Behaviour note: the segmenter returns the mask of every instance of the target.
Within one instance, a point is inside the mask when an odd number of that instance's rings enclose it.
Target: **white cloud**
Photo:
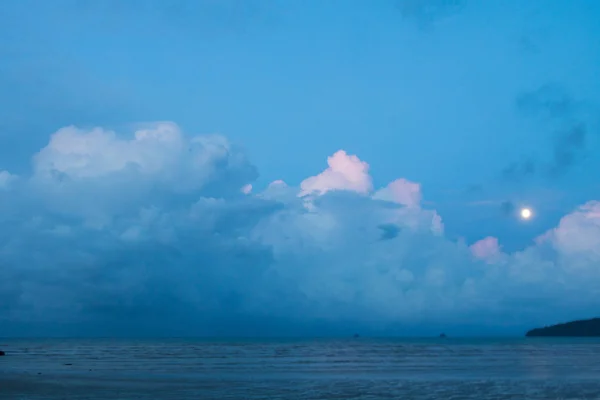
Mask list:
[[[33,179],[55,183],[59,181],[78,181],[108,177],[115,179],[116,175],[128,173],[135,176],[136,180],[147,180],[168,185],[172,191],[194,191],[204,186],[220,172],[237,169],[247,174],[249,179],[255,179],[255,174],[242,153],[233,148],[223,136],[214,135],[185,138],[174,123],[157,123],[136,131],[131,139],[117,136],[115,132],[97,128],[87,131],[71,127],[61,129],[52,136],[47,146],[34,156]],[[226,163],[226,168],[218,169]]]
[[[583,255],[600,261],[600,201],[590,201],[560,220],[559,224],[554,230],[550,231],[547,237],[561,254],[572,256]]]
[[[52,211],[87,218],[92,225],[102,227],[115,216],[134,212],[141,205],[163,204],[187,196],[196,197],[200,191],[215,196],[225,196],[239,194],[239,188],[257,177],[256,169],[248,162],[243,154],[223,137],[216,135],[185,137],[174,123],[149,124],[138,130],[130,137],[119,136],[114,132],[98,128],[87,131],[72,127],[63,128],[51,136],[50,142],[33,157],[33,173],[29,182],[31,196],[36,198]]]
[[[178,326],[209,333],[250,329],[260,321],[264,334],[288,325],[298,328],[323,324],[329,329],[377,329],[388,327],[432,326],[458,324],[520,329],[573,316],[593,315],[600,305],[600,293],[595,284],[600,275],[600,209],[597,202],[590,202],[563,218],[557,227],[539,238],[536,244],[519,253],[507,254],[495,238],[486,238],[470,246],[444,238],[441,217],[433,210],[423,208],[420,184],[400,178],[369,197],[373,186],[366,162],[340,151],[330,157],[325,171],[303,181],[299,188],[275,180],[262,192],[239,191],[257,175],[242,153],[220,136],[186,137],[175,124],[161,123],[138,130],[130,139],[99,128],[87,131],[71,127],[59,130],[34,158],[32,175],[2,195],[10,213],[0,220],[0,319],[6,327],[28,324],[60,324],[72,322],[86,327],[119,327],[129,323],[153,331]]]

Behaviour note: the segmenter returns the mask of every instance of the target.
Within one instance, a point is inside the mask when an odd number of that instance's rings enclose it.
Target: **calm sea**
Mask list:
[[[8,354],[0,359],[0,398],[13,400],[26,399],[284,399],[454,399],[459,400],[478,399],[600,399],[600,340],[558,339],[375,339],[360,338],[354,339],[269,340],[200,340],[182,339],[160,340],[70,339],[32,340],[0,339],[0,348]]]

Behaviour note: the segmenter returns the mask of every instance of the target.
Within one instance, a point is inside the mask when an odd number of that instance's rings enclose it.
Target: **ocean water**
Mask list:
[[[257,399],[445,399],[467,400],[506,399],[600,399],[600,339],[377,339],[359,338],[354,339],[256,340],[208,340],[174,339],[167,340],[67,339],[30,340],[0,339],[0,348],[8,354],[0,359],[0,398],[13,400],[28,399],[220,399],[252,400]]]

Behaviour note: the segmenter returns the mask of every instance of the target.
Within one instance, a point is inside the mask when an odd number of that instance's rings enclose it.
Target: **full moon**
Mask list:
[[[526,220],[531,218],[532,214],[532,213],[531,209],[527,208],[523,208],[520,210],[520,214],[521,218]]]

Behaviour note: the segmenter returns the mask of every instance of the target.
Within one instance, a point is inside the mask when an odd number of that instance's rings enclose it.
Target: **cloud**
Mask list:
[[[246,184],[239,190],[243,193],[246,194],[250,194],[253,188],[252,184]]]
[[[471,245],[470,249],[474,256],[480,259],[491,261],[496,260],[499,255],[501,251],[499,246],[498,239],[494,237],[487,237],[480,240]]]
[[[17,177],[14,175],[9,173],[9,172],[2,170],[0,170],[0,190],[7,190],[10,186],[16,179]]]
[[[71,127],[61,129],[52,135],[48,144],[33,157],[33,172],[28,184],[31,196],[42,201],[47,208],[55,212],[73,214],[90,219],[105,220],[134,210],[142,204],[165,204],[175,199],[195,198],[197,191],[202,190],[212,196],[224,196],[239,192],[239,188],[258,177],[256,170],[239,150],[229,144],[225,138],[215,135],[184,138],[178,127],[171,123],[157,123],[148,128],[139,128],[131,138],[121,138],[114,132],[98,128],[87,131]]]
[[[600,260],[600,202],[596,201],[590,201],[572,213],[562,218],[558,226],[546,234],[542,239],[550,241],[554,247],[563,255],[576,256],[582,256],[586,258],[586,263],[589,261],[595,262]],[[588,264],[589,267],[594,264]]]
[[[534,90],[520,94],[516,99],[516,105],[519,111],[526,115],[537,116],[541,114],[546,117],[555,118],[562,118],[573,114],[578,109],[579,105],[567,92],[563,87],[553,84],[547,83]]]
[[[517,100],[517,107],[522,113],[547,120],[553,125],[553,131],[551,136],[552,146],[552,155],[550,161],[546,167],[546,176],[555,177],[562,175],[583,158],[588,132],[587,123],[581,115],[586,106],[584,102],[573,99],[563,87],[547,84],[534,91],[520,95]]]
[[[256,179],[256,172],[246,161],[243,155],[236,152],[222,136],[200,136],[185,140],[177,126],[171,123],[159,123],[137,130],[132,138],[126,139],[117,137],[116,133],[98,128],[86,132],[74,127],[63,128],[52,136],[47,146],[34,156],[34,179],[48,183],[68,180],[74,182],[98,179],[108,177],[113,179],[120,173],[133,173],[140,179],[147,179],[159,183],[169,185],[173,191],[194,191],[210,182],[219,173],[224,173],[234,168],[244,171],[244,179]]]
[[[252,0],[205,0],[201,1],[181,0],[158,1],[154,0],[145,1],[129,0],[120,1],[108,0],[101,3],[88,3],[68,0],[63,3],[63,7],[78,18],[93,17],[109,24],[113,27],[120,27],[133,18],[160,22],[165,28],[173,30],[195,30],[207,34],[217,34],[242,33],[255,25],[265,25],[274,15],[278,15],[274,4],[267,5],[263,2]]]
[[[400,227],[394,224],[389,223],[387,224],[383,224],[378,227],[382,230],[381,240],[387,240],[396,238],[401,231]]]
[[[403,178],[401,178],[392,182],[386,187],[380,190],[373,196],[374,198],[398,203],[410,207],[418,207],[420,204],[422,199],[421,186],[417,183],[409,181]]]
[[[600,304],[600,293],[594,284],[600,276],[600,206],[591,201],[564,217],[556,227],[538,238],[534,245],[517,253],[503,253],[497,239],[490,236],[470,246],[444,237],[442,220],[436,211],[423,206],[421,185],[401,178],[374,192],[367,162],[341,151],[329,157],[327,169],[295,186],[276,180],[265,189],[244,193],[239,189],[252,183],[258,174],[240,150],[221,136],[187,136],[174,123],[156,123],[140,127],[130,136],[98,128],[85,130],[69,126],[56,132],[45,147],[33,156],[31,175],[19,177],[9,191],[0,191],[0,265],[0,321],[6,334],[53,332],[60,334],[272,334],[318,334],[355,332],[429,334],[437,327],[460,333],[460,327],[518,333],[531,326],[595,314]]]
[[[501,173],[503,179],[509,181],[520,181],[538,175],[551,179],[562,176],[585,157],[586,144],[589,134],[589,130],[584,111],[587,106],[585,102],[576,100],[562,86],[546,84],[534,90],[520,94],[516,99],[517,110],[524,116],[534,118],[550,127],[549,137],[550,145],[550,156],[548,160],[537,160],[531,157],[527,157],[518,162],[512,162],[503,169]]]
[[[365,194],[372,190],[372,180],[369,174],[369,165],[359,159],[354,155],[348,155],[344,150],[339,150],[327,159],[328,168],[316,176],[310,177],[304,180],[301,184],[301,196],[313,193],[322,194],[334,190],[343,190],[352,191]]]
[[[501,202],[500,207],[501,211],[504,216],[508,216],[513,214],[516,210],[516,206],[513,202],[509,200],[504,200],[506,201]]]
[[[586,126],[582,123],[578,123],[575,125],[562,130],[558,131],[556,137],[553,152],[553,158],[548,172],[552,176],[556,176],[560,175],[565,171],[575,165],[579,158],[582,158],[581,152],[585,149],[587,132]]]
[[[530,158],[527,158],[519,162],[513,162],[508,165],[502,169],[501,173],[504,180],[511,181],[518,181],[532,176],[535,174],[537,167],[535,161]]]
[[[449,17],[458,13],[464,8],[465,4],[464,0],[397,0],[396,3],[398,9],[403,17],[413,19],[418,23],[421,28],[427,28],[437,20]]]

